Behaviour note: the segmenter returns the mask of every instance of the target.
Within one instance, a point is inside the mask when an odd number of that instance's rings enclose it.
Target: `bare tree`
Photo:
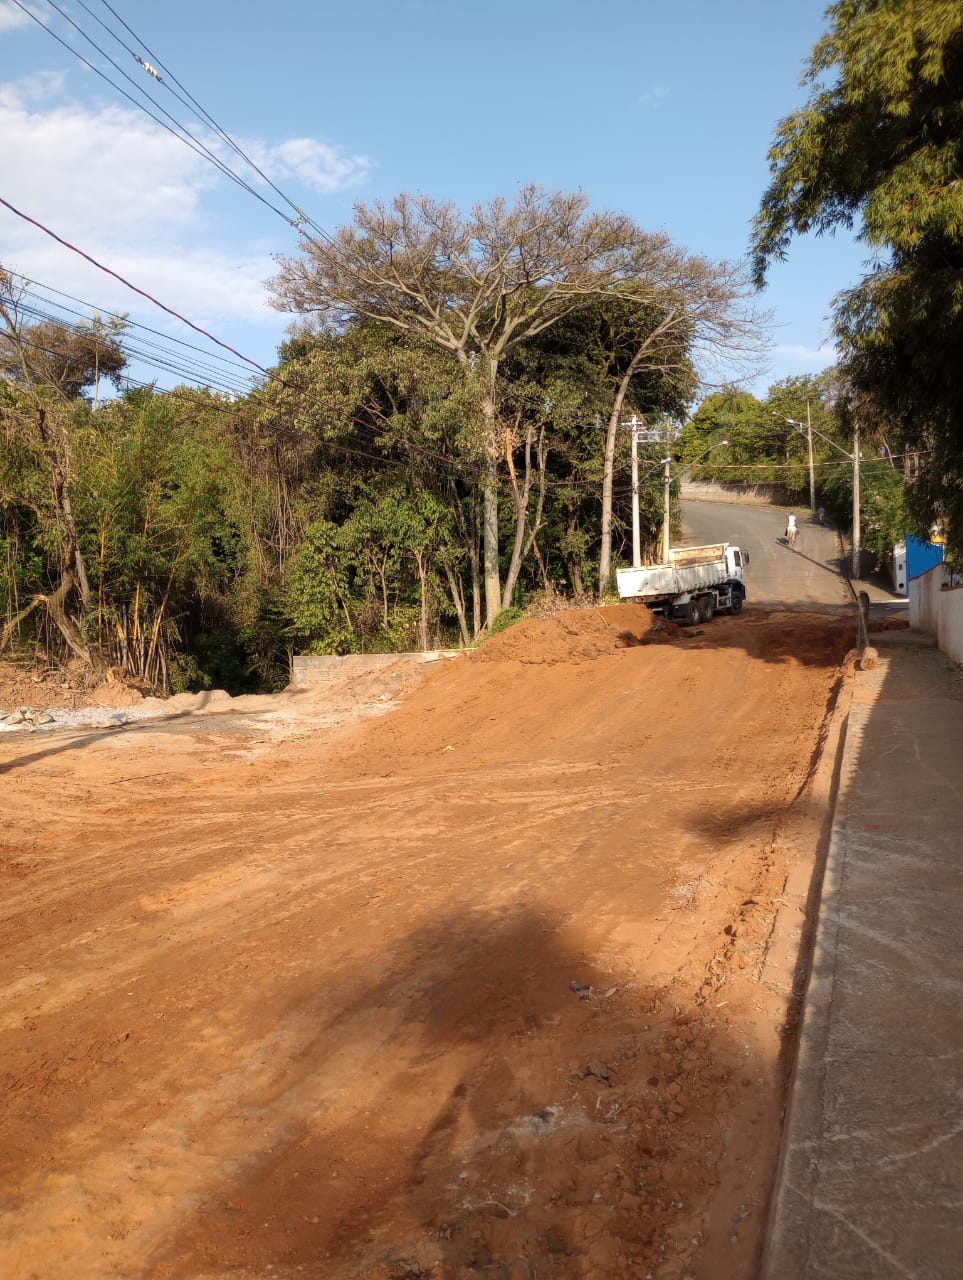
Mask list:
[[[694,370],[704,388],[711,386],[715,370],[723,363],[729,378],[736,367],[749,374],[759,367],[768,315],[753,304],[754,286],[746,267],[726,263],[714,264],[666,242],[657,262],[639,263],[638,288],[624,291],[625,298],[637,307],[621,306],[611,312],[610,341],[613,355],[620,356],[606,434],[602,491],[601,540],[599,571],[600,590],[605,590],[612,572],[613,483],[617,433],[633,385],[657,377],[662,384],[675,382],[686,398],[696,390],[691,378]]]
[[[497,411],[500,363],[517,346],[600,297],[621,292],[652,301],[662,275],[660,264],[672,245],[667,236],[642,232],[629,218],[611,213],[590,213],[584,194],[549,193],[530,185],[521,190],[512,206],[502,199],[474,208],[467,219],[450,203],[401,195],[387,205],[356,206],[354,222],[326,240],[305,239],[301,258],[281,260],[279,274],[270,282],[277,308],[315,316],[322,326],[341,327],[361,317],[377,318],[404,331],[419,334],[453,355],[477,384],[481,426],[485,606],[489,625],[502,606],[499,561],[498,504],[500,469],[514,447],[510,430],[501,430]]]

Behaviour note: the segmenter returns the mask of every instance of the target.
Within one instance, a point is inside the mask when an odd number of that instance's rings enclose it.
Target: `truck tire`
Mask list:
[[[711,596],[707,595],[700,598],[699,603],[702,613],[703,620],[706,624],[711,621],[714,615],[714,601]]]
[[[741,590],[737,588],[733,588],[731,594],[731,601],[730,608],[731,614],[736,615],[742,611],[744,600],[744,596]]]
[[[686,618],[689,625],[696,626],[702,621],[702,612],[698,600],[692,598],[686,607]]]

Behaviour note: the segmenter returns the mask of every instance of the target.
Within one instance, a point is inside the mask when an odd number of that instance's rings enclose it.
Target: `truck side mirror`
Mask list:
[[[748,551],[743,549],[742,551],[743,563],[745,565],[749,564],[750,560],[750,556]]]

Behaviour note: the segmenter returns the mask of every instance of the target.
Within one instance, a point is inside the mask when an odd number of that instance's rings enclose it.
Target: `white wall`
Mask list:
[[[955,662],[963,664],[963,585],[949,586],[950,576],[943,564],[910,581],[910,625],[935,635],[940,649]]]
[[[701,500],[724,503],[770,505],[792,505],[789,497],[780,487],[773,485],[728,485],[707,481],[693,481],[683,474],[680,485],[680,495],[683,500]],[[797,507],[804,505],[797,501]]]

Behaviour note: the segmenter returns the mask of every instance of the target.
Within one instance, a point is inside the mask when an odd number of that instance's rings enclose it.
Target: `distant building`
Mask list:
[[[909,584],[913,580],[944,561],[944,546],[938,543],[925,542],[909,534],[894,547],[892,566],[892,576],[895,592],[909,597]]]

